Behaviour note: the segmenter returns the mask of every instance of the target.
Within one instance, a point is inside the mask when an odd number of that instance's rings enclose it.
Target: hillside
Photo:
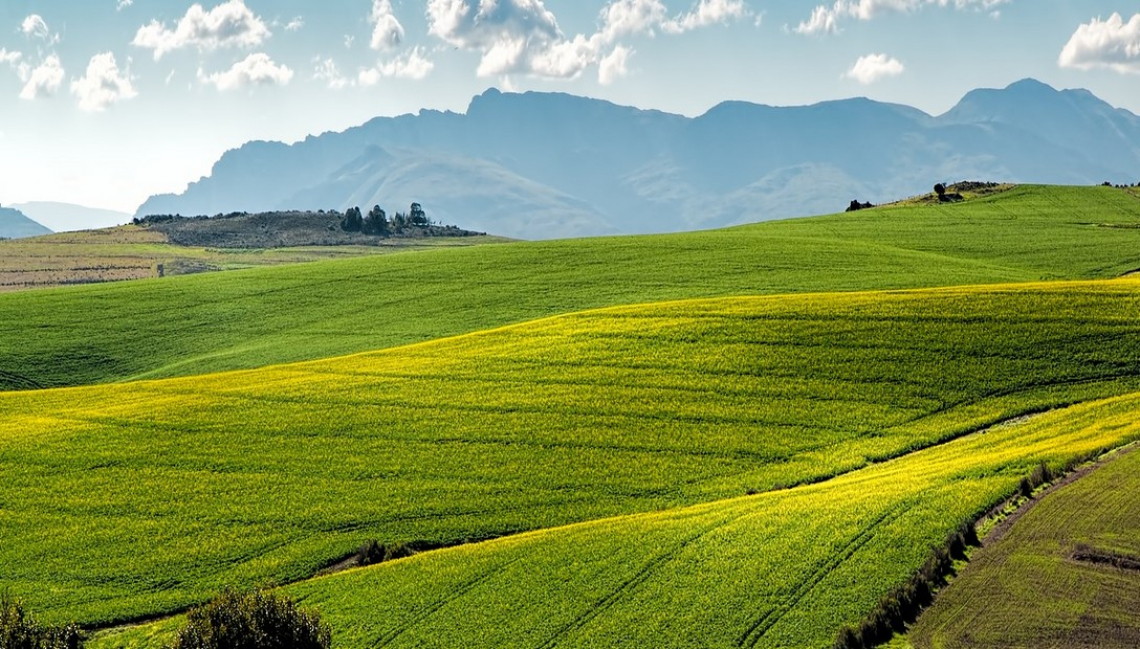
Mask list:
[[[14,239],[32,237],[49,234],[51,230],[34,221],[16,209],[8,208],[0,208],[0,239]]]
[[[254,141],[222,155],[210,173],[181,194],[150,197],[138,210],[138,216],[157,213],[205,214],[282,209],[343,209],[350,205],[406,204],[416,200],[433,205],[440,220],[513,237],[537,239],[606,234],[671,232],[838,211],[853,199],[877,203],[926,191],[935,183],[970,178],[1063,184],[1135,183],[1140,161],[1140,117],[1113,107],[1084,90],[1059,91],[1030,79],[1001,90],[974,90],[943,116],[860,98],[800,107],[774,107],[726,101],[694,119],[568,95],[489,91],[473,99],[464,114],[431,111],[391,118],[378,118],[342,133],[328,133],[293,144]]]
[[[1037,646],[1092,647],[1108,649],[1140,646],[1140,621],[1137,617],[1137,606],[1140,602],[1140,501],[1135,496],[1140,487],[1140,453],[1133,450],[1107,462],[1087,476],[1041,499],[1005,536],[975,553],[970,564],[922,617],[907,638],[917,648],[938,647],[953,649],[983,645],[997,648]]]
[[[312,235],[325,233],[283,231],[279,228],[244,227],[201,233],[201,222],[188,218],[181,226],[192,233],[183,241],[191,245],[180,245],[159,228],[147,229],[132,225],[40,236],[25,239],[0,241],[0,293],[65,286],[99,284],[161,277],[171,277],[217,271],[304,263],[316,261],[501,242],[499,238],[486,236],[418,238],[332,237],[337,245],[309,245],[280,248],[257,248],[256,244],[305,242],[311,244],[329,241]],[[221,244],[242,245],[232,248]]]
[[[836,290],[888,289],[1049,279],[1117,277],[1140,268],[1140,200],[1128,191],[1102,187],[1074,188],[1027,186],[962,204],[924,204],[686,234],[511,244],[312,264],[301,267],[261,269],[191,277],[0,296],[0,388],[87,384],[141,377],[178,376],[335,356],[453,335],[561,313],[618,304],[700,297]],[[100,318],[83,315],[96,302]]]
[[[346,556],[369,538],[445,545],[625,514],[657,511],[816,482],[959,437],[1015,416],[1140,390],[1140,283],[1124,280],[881,293],[831,294],[682,302],[594,311],[398,349],[305,364],[155,382],[0,394],[0,492],[5,510],[20,512],[4,519],[3,584],[46,613],[95,624],[180,609],[227,585],[297,581]],[[886,569],[897,576],[926,553],[929,541],[994,501],[1040,458],[1056,462],[1136,436],[1135,421],[1122,416],[1121,425],[1049,429],[1036,445],[1024,434],[992,453],[972,454],[931,478],[952,488],[942,496],[920,481],[893,480],[901,493],[867,488],[867,505],[829,498],[814,509],[815,490],[790,492],[773,503],[803,500],[795,520],[827,510],[850,519],[850,535],[904,503],[957,504],[942,513],[917,509],[887,527],[911,530],[932,516],[941,522],[895,548],[908,561]],[[760,542],[778,522],[764,514],[740,530],[739,559],[720,568],[760,578],[776,580]],[[628,565],[606,548],[628,544],[619,532],[581,549],[624,573],[658,554],[633,545]],[[837,545],[820,545],[811,555],[821,566],[834,564],[849,528],[828,514],[816,522],[834,530]],[[681,511],[667,533],[696,539],[707,526]],[[706,591],[681,579],[647,610]],[[757,606],[714,608],[708,624],[764,612]],[[868,592],[834,614],[840,622],[853,615],[880,582],[871,580]],[[604,595],[584,593],[571,597],[563,616]],[[544,578],[536,571],[533,598],[563,582]],[[804,563],[776,561],[794,583]],[[1005,433],[983,434],[971,443],[986,448]],[[1108,408],[1135,408],[1134,398]],[[848,590],[825,590],[844,600]]]

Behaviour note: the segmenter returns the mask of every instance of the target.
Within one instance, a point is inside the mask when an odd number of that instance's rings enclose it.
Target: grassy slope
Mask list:
[[[367,256],[396,252],[503,242],[500,238],[486,237],[431,239],[403,239],[385,240],[384,245],[318,246],[242,250],[179,246],[169,243],[166,234],[129,225],[95,230],[63,233],[25,239],[0,241],[0,292],[78,284],[92,284],[158,277],[158,264],[164,265],[164,272],[167,277],[214,270],[228,270]]]
[[[828,647],[841,626],[857,621],[891,585],[905,580],[949,531],[1014,489],[1036,462],[1060,463],[1140,437],[1140,394],[1126,397],[1070,407],[1015,426],[1003,426],[814,485],[663,512],[604,520],[432,553],[298,584],[288,589],[331,622],[338,647],[614,647]],[[175,620],[105,635],[93,647],[157,646],[179,622]]]
[[[918,622],[908,638],[915,647],[1004,647],[1047,646],[1121,648],[1140,646],[1140,573],[1075,561],[1071,558],[1078,545],[1140,559],[1140,452],[1131,452],[1106,464],[1085,477],[1044,498],[998,542],[976,553],[968,567]]]
[[[512,244],[151,281],[0,296],[0,389],[85,384],[134,378],[186,375],[334,356],[473,331],[554,314],[625,303],[727,295],[936,286],[1043,279],[1113,277],[1140,267],[1140,228],[1103,228],[1095,223],[1140,224],[1140,199],[1116,189],[1024,187],[964,204],[895,208],[689,234]]]
[[[833,475],[1027,411],[1140,389],[1140,283],[1122,280],[1112,282],[728,299],[620,308],[574,315],[434,343],[308,364],[156,382],[1,394],[0,402],[0,561],[7,569],[1,585],[27,597],[36,608],[89,623],[176,609],[228,584],[299,579],[371,538],[447,542],[719,499]]]

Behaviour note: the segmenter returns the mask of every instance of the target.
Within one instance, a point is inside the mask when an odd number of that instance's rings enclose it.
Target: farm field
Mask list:
[[[158,231],[128,225],[113,228],[55,234],[26,239],[0,240],[0,293],[72,285],[98,284],[158,277],[161,264],[164,276],[172,276],[355,257],[503,241],[493,237],[438,239],[403,239],[387,241],[379,246],[317,246],[244,250],[179,246],[170,243],[167,236]]]
[[[1044,498],[1013,526],[1008,535],[976,552],[970,564],[921,618],[906,639],[916,648],[1010,647],[1043,646],[1121,648],[1140,646],[1140,499],[1140,452],[1132,451],[1101,466],[1090,474]]]
[[[49,616],[96,625],[178,610],[226,586],[292,582],[312,575],[371,539],[449,544],[633,513],[695,505],[824,479],[956,438],[1019,415],[1140,391],[1140,282],[1117,280],[891,292],[738,298],[633,306],[581,313],[436,342],[305,364],[160,381],[0,394],[0,561],[6,568],[3,585]],[[1006,468],[979,470],[975,477],[989,485],[961,516],[980,509],[1021,476],[1025,455]],[[1132,434],[1126,426],[1106,429],[1096,448]],[[1082,451],[1068,443],[1056,457]]]
[[[597,307],[699,297],[905,288],[1060,279],[1113,278],[1140,268],[1140,200],[1131,192],[1110,188],[1025,186],[960,204],[908,206],[686,234],[495,245],[123,283],[0,295],[0,389],[23,389],[190,375],[330,357],[433,339]]]
[[[336,645],[348,649],[371,647],[634,646],[657,647],[829,647],[842,626],[857,622],[894,583],[902,582],[924,562],[928,552],[962,521],[971,519],[1015,488],[1020,477],[1041,461],[1057,466],[1140,437],[1140,394],[1065,408],[1016,425],[1001,426],[816,484],[673,510],[602,520],[422,555],[295,584],[286,590],[331,621]],[[96,639],[93,647],[157,647],[179,623],[177,619],[106,634]]]

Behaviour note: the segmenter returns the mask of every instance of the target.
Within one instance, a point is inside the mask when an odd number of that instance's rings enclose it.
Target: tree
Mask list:
[[[344,218],[341,222],[342,229],[347,232],[361,232],[363,227],[363,219],[361,211],[358,207],[353,207],[346,210]]]
[[[939,183],[934,186],[934,192],[936,193],[940,200],[944,200],[947,189],[943,183]]]
[[[287,647],[295,649],[327,649],[331,643],[331,631],[316,612],[302,610],[287,596],[265,591],[240,592],[227,588],[220,596],[202,606],[191,609],[187,615],[187,624],[179,633],[171,649],[257,649],[263,647]]]
[[[408,223],[415,226],[425,226],[430,225],[430,220],[427,218],[426,213],[422,208],[421,204],[413,202],[410,207],[408,215]]]
[[[386,212],[376,204],[369,212],[363,223],[362,231],[366,234],[381,236],[387,236],[390,232]]]
[[[7,649],[78,649],[84,645],[78,627],[73,625],[63,626],[51,626],[42,624],[33,618],[19,601],[10,598],[5,594],[0,596],[0,647]]]

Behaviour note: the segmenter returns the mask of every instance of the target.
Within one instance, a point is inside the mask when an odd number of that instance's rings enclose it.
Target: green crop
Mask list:
[[[1133,451],[1107,462],[1090,474],[1039,501],[1007,534],[974,554],[971,563],[920,619],[908,638],[916,648],[941,647],[1089,646],[1115,648],[1135,647],[1140,636],[1140,619],[1136,618],[1140,600],[1140,474],[1140,453]],[[1115,423],[1108,419],[1101,424],[1107,429]]]
[[[296,581],[350,553],[365,541],[454,543],[636,512],[654,511],[820,480],[953,438],[1016,415],[1140,389],[1140,286],[1131,280],[892,292],[723,299],[629,307],[582,313],[431,343],[319,362],[162,381],[0,394],[0,584],[46,614],[91,625],[170,611],[204,600],[222,588]]]
[[[1005,193],[957,205],[913,206],[769,223],[709,232],[497,245],[145,281],[0,295],[0,389],[20,389],[187,375],[330,357],[421,341],[597,307],[674,299],[755,294],[909,288],[1050,279],[1111,278],[1140,267],[1140,202],[1133,195],[1110,188],[1021,187]]]
[[[1073,459],[1140,438],[1140,394],[1061,409],[1021,424],[998,427],[817,484],[680,509],[591,522],[427,554],[297,584],[287,591],[321,613],[334,629],[334,644],[345,649],[372,647],[615,647],[827,647],[840,627],[857,621],[891,586],[906,580],[950,531],[1015,489],[1018,482],[1039,461],[1058,467]],[[174,626],[168,622],[104,636],[94,646],[156,646]]]

